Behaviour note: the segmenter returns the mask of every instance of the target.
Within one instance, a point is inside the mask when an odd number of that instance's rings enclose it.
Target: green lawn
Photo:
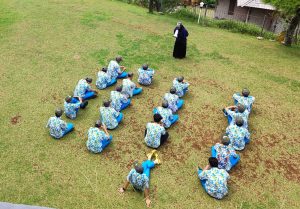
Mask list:
[[[188,57],[184,60],[174,60],[171,55],[173,48],[172,30],[177,20],[164,16],[148,14],[146,9],[115,1],[99,0],[0,0],[0,90],[1,102],[0,157],[0,201],[73,209],[110,208],[145,208],[142,194],[130,190],[121,196],[116,189],[123,183],[134,159],[143,160],[150,149],[145,146],[143,138],[145,124],[150,121],[152,108],[160,104],[161,98],[169,88],[175,76],[184,75],[191,85],[189,94],[185,98],[185,107],[179,112],[180,122],[170,129],[171,141],[159,150],[163,163],[152,171],[151,186],[152,208],[298,208],[300,201],[300,149],[299,145],[300,127],[300,47],[287,48],[266,40],[260,42],[253,37],[210,28],[201,27],[191,23],[184,23],[190,33],[188,44]],[[112,132],[115,141],[102,153],[97,156],[88,152],[85,145],[87,131],[99,116],[99,107],[113,88],[101,91],[98,98],[90,101],[88,108],[80,113],[74,122],[76,130],[61,140],[52,140],[45,126],[49,117],[53,115],[55,108],[62,105],[66,95],[71,94],[78,80],[86,76],[96,77],[97,68],[104,65],[118,53],[124,56],[124,65],[134,72],[146,61],[156,69],[155,82],[151,87],[145,88],[143,93],[133,99],[133,106],[124,111],[125,119],[118,129]],[[231,95],[246,86],[257,99],[249,122],[253,140],[241,155],[241,163],[231,172],[230,193],[223,201],[217,201],[207,196],[199,184],[195,171],[197,165],[206,166],[211,146],[218,141],[227,124],[221,110],[224,106],[233,104]]]

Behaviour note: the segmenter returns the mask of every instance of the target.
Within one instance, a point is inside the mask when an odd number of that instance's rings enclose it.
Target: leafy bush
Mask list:
[[[177,6],[181,1],[179,0],[158,0],[159,3],[162,3],[161,8],[164,11],[168,10]],[[149,7],[149,0],[118,0],[124,2],[131,4],[135,4],[143,7]]]

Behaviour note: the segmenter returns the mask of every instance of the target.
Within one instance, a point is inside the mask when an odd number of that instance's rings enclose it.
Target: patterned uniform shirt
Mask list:
[[[232,166],[230,162],[230,156],[237,157],[239,157],[238,156],[235,151],[231,145],[225,145],[217,143],[214,147],[216,151],[217,154],[216,157],[218,160],[218,167],[221,169],[226,169],[224,170],[228,171],[230,170]]]
[[[255,97],[251,96],[245,97],[241,95],[239,94],[241,93],[236,93],[233,95],[233,99],[237,100],[238,102],[239,103],[243,105],[247,108],[250,113],[251,111],[251,107],[255,100]]]
[[[207,190],[208,194],[218,199],[222,199],[228,192],[227,181],[230,177],[226,170],[213,167],[212,169],[206,170],[199,174],[200,181],[201,180],[207,180],[205,185]]]
[[[50,135],[54,137],[55,138],[59,139],[59,138],[63,137],[64,133],[65,129],[66,131],[67,126],[66,122],[64,122],[61,118],[57,117],[53,116],[55,117],[50,117],[50,119],[49,119],[46,127],[49,128],[50,128]]]
[[[77,115],[76,109],[77,110],[79,107],[80,109],[80,102],[74,103],[72,103],[64,102],[64,109],[66,116],[70,118],[71,119],[75,119]]]
[[[243,113],[237,112],[231,110],[227,111],[228,115],[230,115],[232,118],[231,124],[229,125],[234,125],[235,123],[235,119],[238,117],[244,118],[243,119],[244,122],[243,127],[247,129],[248,127],[248,118],[250,113],[249,112],[247,108]]]
[[[154,148],[158,148],[160,145],[160,141],[161,135],[165,134],[166,133],[165,128],[160,125],[156,123],[149,123],[146,125],[147,133],[144,140],[147,145],[148,146]]]
[[[87,149],[92,152],[95,153],[99,153],[103,150],[102,147],[102,142],[103,140],[107,140],[110,138],[105,133],[98,128],[94,127],[91,127],[88,131],[88,139],[86,143]]]
[[[88,91],[92,88],[90,86],[85,79],[81,79],[81,81],[80,79],[74,91],[74,97],[81,97],[81,98],[85,96],[86,91]]]
[[[131,80],[127,78],[128,79],[123,79],[123,84],[122,82],[123,86],[122,93],[128,96],[128,97],[132,97],[133,95],[133,91],[136,87],[136,85]]]
[[[108,83],[112,80],[111,79],[109,75],[107,75],[109,74],[102,71],[100,71],[99,70],[97,79],[96,84],[97,88],[102,89],[106,88]]]
[[[127,177],[127,181],[129,181],[133,186],[136,190],[144,191],[142,190],[146,189],[149,189],[149,178],[145,175],[147,174],[140,174],[134,169],[132,169]]]
[[[178,109],[177,104],[179,100],[179,99],[178,95],[169,93],[166,93],[164,97],[164,101],[165,99],[168,103],[168,108],[169,108],[173,111],[171,112],[176,112]]]
[[[172,110],[168,108],[158,107],[157,110],[159,114],[163,117],[163,120],[162,121],[165,127],[168,128],[171,126],[171,122],[173,119],[173,117]]]
[[[152,82],[152,78],[154,74],[155,71],[153,69],[149,69],[145,70],[143,68],[139,68],[138,71],[138,76],[139,74],[138,81],[139,83],[145,85],[150,85]]]
[[[227,133],[230,139],[230,143],[232,147],[236,150],[243,150],[245,147],[245,138],[250,139],[250,134],[248,130],[243,127],[239,127],[236,125],[229,125],[226,129],[226,133]]]
[[[189,84],[185,82],[186,83],[180,82],[178,82],[177,79],[174,79],[173,82],[173,87],[177,88],[176,89],[176,94],[180,97],[184,96],[184,89],[187,89],[189,85]]]
[[[111,60],[109,64],[107,69],[107,73],[110,77],[111,78],[115,78],[115,80],[118,76],[118,74],[122,72],[120,68],[120,66],[117,61],[113,60]]]
[[[121,92],[115,91],[111,91],[111,95],[110,98],[112,102],[111,103],[111,107],[113,107],[116,111],[120,112],[121,110],[122,103],[127,103],[128,101],[127,97],[123,94]]]
[[[119,116],[119,112],[117,112],[114,108],[110,107],[100,107],[100,113],[102,121],[106,126],[109,129],[113,129],[118,126],[118,122],[116,118]]]

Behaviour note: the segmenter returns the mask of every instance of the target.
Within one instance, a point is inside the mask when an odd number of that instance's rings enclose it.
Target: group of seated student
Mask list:
[[[221,142],[214,145],[211,149],[211,156],[209,159],[209,164],[202,171],[201,167],[197,168],[198,176],[205,191],[211,196],[217,199],[221,199],[228,194],[228,190],[227,183],[230,177],[228,173],[240,160],[240,156],[235,152],[244,150],[245,146],[250,142],[250,133],[248,129],[248,117],[252,109],[252,106],[255,100],[254,97],[249,95],[250,91],[246,88],[242,90],[242,94],[237,93],[233,95],[234,102],[235,106],[227,107],[223,109],[224,114],[227,118],[228,122],[228,127],[226,128],[226,132],[221,138]]]
[[[189,83],[185,82],[183,77],[175,78],[175,80],[179,82],[173,82],[173,85],[170,90],[170,93],[166,93],[161,107],[155,108],[153,111],[153,117],[154,121],[147,124],[145,131],[145,141],[147,146],[154,148],[147,156],[148,160],[144,161],[141,165],[134,163],[134,167],[129,173],[123,187],[122,186],[119,190],[122,194],[128,187],[130,183],[136,191],[144,191],[145,198],[147,207],[150,207],[149,187],[150,175],[150,169],[154,168],[155,165],[160,163],[156,149],[161,145],[168,139],[169,135],[165,128],[168,128],[179,119],[179,116],[172,113],[174,113],[183,106],[184,101],[178,98],[183,96],[188,90]],[[142,67],[146,70],[146,65]],[[153,157],[156,160],[152,160]]]

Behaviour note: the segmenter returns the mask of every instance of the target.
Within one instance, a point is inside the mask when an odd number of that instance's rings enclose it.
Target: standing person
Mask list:
[[[173,52],[173,57],[181,59],[186,57],[187,39],[187,38],[189,34],[187,30],[185,28],[181,22],[178,22],[177,25],[174,30],[174,36],[176,39]]]

